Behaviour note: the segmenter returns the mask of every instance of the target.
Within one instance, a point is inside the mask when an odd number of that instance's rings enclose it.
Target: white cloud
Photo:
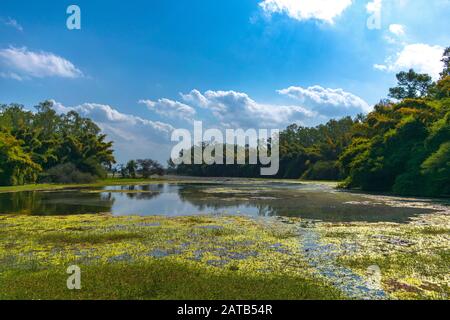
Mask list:
[[[407,70],[411,68],[420,73],[427,73],[435,80],[439,78],[444,66],[441,60],[444,52],[444,47],[438,46],[434,46],[418,43],[420,44],[413,44],[405,45],[402,50],[392,57],[387,58],[384,65],[374,65],[375,69],[393,72],[397,72],[403,70]]]
[[[180,102],[164,98],[157,101],[147,100],[140,100],[139,103],[146,105],[149,110],[166,117],[173,118],[175,117],[187,120],[191,120],[195,116],[196,112],[195,109],[190,106]]]
[[[339,16],[352,4],[352,0],[265,0],[258,4],[267,14],[278,13],[283,13],[294,19],[302,21],[303,20],[314,19],[324,21],[333,25],[334,19]]]
[[[174,128],[169,124],[161,122],[148,120],[134,115],[126,114],[122,113],[108,105],[92,103],[86,103],[73,107],[67,107],[53,100],[54,108],[58,113],[66,113],[70,111],[76,111],[82,116],[90,118],[101,128],[104,133],[108,135],[108,139],[114,141],[114,148],[116,152],[116,157],[119,162],[124,162],[131,159],[142,158],[152,158],[164,163],[169,158],[170,152],[170,135]]]
[[[403,36],[405,33],[405,27],[403,25],[397,24],[391,24],[389,27],[389,31],[395,35],[398,36]]]
[[[297,100],[310,109],[328,118],[332,117],[353,116],[359,113],[365,113],[370,111],[371,107],[361,98],[351,93],[347,92],[342,89],[335,89],[325,88],[318,85],[306,88],[292,86],[286,89],[279,90],[279,94],[286,95]]]
[[[75,78],[83,76],[83,73],[69,61],[52,53],[46,52],[37,52],[29,51],[26,47],[20,48],[11,47],[6,49],[0,49],[0,65],[2,69],[6,69],[9,73],[13,73],[22,78],[34,77],[37,78],[52,77]]]
[[[388,68],[386,65],[378,64],[374,64],[374,68],[381,71],[386,71]]]
[[[21,76],[13,72],[0,72],[0,78],[11,79],[15,79],[13,80],[21,81],[25,79]]]
[[[192,103],[202,108],[207,108],[209,101],[201,92],[196,89],[194,89],[188,94],[184,94],[180,93],[180,94],[184,101],[188,103]]]
[[[303,123],[303,121],[312,119],[317,114],[301,106],[292,106],[263,104],[259,103],[252,99],[245,93],[233,91],[207,91],[202,94],[197,90],[193,90],[188,94],[182,94],[184,100],[196,106],[210,110],[216,119],[225,127],[246,128],[282,128],[295,122],[299,123]]]
[[[9,27],[15,28],[17,30],[22,32],[23,30],[23,28],[16,20],[9,17],[5,19],[0,19],[1,22],[3,22],[3,24]]]

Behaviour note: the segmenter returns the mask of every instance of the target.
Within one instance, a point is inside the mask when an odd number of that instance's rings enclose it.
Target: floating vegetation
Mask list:
[[[334,245],[334,259],[340,265],[350,269],[361,276],[366,275],[369,267],[376,265],[380,270],[380,276],[381,286],[391,299],[449,299],[450,295],[450,212],[448,207],[430,204],[433,208],[442,210],[434,213],[421,215],[411,219],[408,224],[385,223],[357,223],[345,224],[319,223],[315,229],[321,236],[321,242]],[[420,207],[430,208],[421,202]],[[393,205],[403,205],[402,203],[392,202]],[[408,202],[415,206],[420,205],[414,202]],[[349,246],[356,249],[348,250]]]
[[[5,237],[0,237],[0,283],[2,287],[0,298],[13,298],[18,291],[22,292],[21,298],[31,298],[26,287],[21,288],[18,275],[29,277],[48,277],[47,272],[57,272],[56,276],[64,277],[66,268],[74,263],[84,270],[101,266],[100,274],[107,274],[118,265],[125,269],[146,268],[156,262],[166,264],[168,269],[176,265],[185,265],[187,269],[196,269],[198,273],[207,274],[211,273],[225,277],[232,271],[236,286],[246,282],[245,278],[259,279],[264,282],[273,281],[274,277],[297,278],[293,283],[278,283],[280,294],[289,288],[280,298],[299,297],[308,297],[307,288],[300,289],[311,279],[307,264],[298,253],[297,238],[285,225],[278,227],[277,237],[272,229],[267,229],[258,220],[240,217],[224,217],[204,216],[171,218],[161,217],[116,217],[105,215],[84,215],[78,216],[43,217],[23,216],[0,216],[0,224],[9,226]],[[327,292],[323,297],[343,297],[324,280],[318,284],[316,279],[311,284],[311,291]],[[45,288],[46,292],[33,291],[33,298],[42,298],[58,288]],[[289,267],[285,267],[294,257],[297,262]],[[273,250],[272,244],[280,244],[280,250]],[[246,288],[241,288],[238,292],[245,292]],[[141,277],[149,277],[147,273]],[[270,272],[271,278],[266,278]]]
[[[333,244],[324,244],[320,243],[320,236],[312,229],[303,227],[300,231],[300,236],[301,246],[309,262],[321,276],[323,276],[330,281],[338,288],[351,298],[356,299],[370,299],[372,300],[385,299],[389,296],[380,288],[373,288],[370,284],[369,280],[357,274],[350,269],[339,265],[336,260],[339,254],[337,247]]]

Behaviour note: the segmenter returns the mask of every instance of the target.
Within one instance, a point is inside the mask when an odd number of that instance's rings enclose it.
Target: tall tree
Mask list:
[[[397,74],[396,77],[398,81],[398,86],[389,89],[389,97],[399,100],[402,100],[408,98],[412,99],[422,97],[426,95],[433,84],[432,78],[429,75],[416,73],[412,68],[407,72],[403,71]]]
[[[131,160],[127,163],[126,168],[127,172],[130,177],[135,178],[136,178],[137,169],[138,167],[136,161],[132,160]]]

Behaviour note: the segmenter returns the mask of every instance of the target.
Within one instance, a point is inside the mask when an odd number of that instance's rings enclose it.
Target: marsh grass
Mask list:
[[[291,237],[290,227],[282,225],[276,233],[254,220],[242,217],[219,217],[203,216],[170,218],[162,217],[115,217],[104,215],[85,215],[81,216],[49,217],[15,216],[2,218],[2,223],[10,225],[5,231],[9,238],[0,238],[0,260],[2,264],[0,276],[0,298],[5,299],[337,299],[345,297],[322,278],[318,278],[307,269],[301,255],[295,256],[296,263],[290,263],[296,254],[298,246],[297,239]],[[74,264],[80,266],[82,271],[82,290],[74,292],[66,289],[67,267]],[[275,244],[281,245],[284,251],[276,251],[271,247]],[[10,245],[14,238],[14,246]]]
[[[450,299],[450,248],[448,222],[448,214],[444,213],[427,214],[421,217],[416,224],[414,220],[407,224],[390,224],[386,223],[370,224],[361,223],[352,225],[324,225],[320,227],[323,236],[322,240],[333,244],[338,247],[337,260],[340,265],[347,267],[361,275],[365,275],[370,266],[376,265],[381,268],[383,289],[394,299]]]
[[[238,231],[230,229],[231,228],[213,228],[207,228],[207,225],[206,227],[197,229],[196,231],[199,235],[209,237],[216,237],[229,236],[234,235],[238,233]]]
[[[445,277],[450,273],[449,260],[449,251],[444,252],[442,251],[438,254],[431,255],[427,254],[393,254],[388,256],[374,257],[341,257],[340,262],[346,266],[364,272],[370,265],[378,265],[382,271],[382,276],[383,285],[388,291],[395,292],[396,297],[402,299],[448,299],[450,296],[450,285],[445,283]],[[442,280],[437,283],[436,279]],[[415,274],[417,278],[411,276]]]
[[[238,300],[255,299],[259,300],[272,299],[340,299],[345,298],[339,291],[318,281],[299,277],[256,275],[246,275],[238,272],[225,269],[220,271],[199,267],[198,264],[174,262],[166,260],[159,260],[133,265],[123,264],[88,266],[82,268],[82,291],[69,291],[66,287],[66,276],[63,269],[51,269],[34,272],[11,272],[3,276],[2,285],[4,289],[0,293],[0,299],[184,299],[225,299]]]
[[[300,246],[300,228],[307,228],[318,235],[323,248],[332,248],[333,263],[345,267],[364,277],[369,266],[378,265],[382,272],[382,286],[391,299],[445,299],[449,297],[450,256],[448,232],[448,215],[435,213],[422,216],[417,224],[373,223],[313,223],[293,218],[270,218],[264,219],[233,216],[151,217],[114,217],[109,215],[55,216],[0,216],[0,298],[5,299],[333,299],[347,298],[324,275],[320,277]],[[82,268],[82,290],[74,292],[66,289],[67,267],[74,264]]]
[[[420,230],[421,233],[427,235],[446,235],[450,236],[450,228],[446,228],[433,226],[434,227],[426,227]]]
[[[38,238],[39,243],[59,245],[57,244],[79,244],[83,243],[94,244],[98,244],[112,242],[118,242],[130,240],[141,239],[144,237],[140,234],[128,232],[121,232],[99,233],[85,233],[87,234],[79,233],[80,234],[59,232],[57,233],[51,233],[43,235]]]

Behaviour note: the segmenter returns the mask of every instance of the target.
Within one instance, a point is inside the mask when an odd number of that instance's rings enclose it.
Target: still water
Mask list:
[[[154,215],[177,216],[203,214],[222,214],[264,216],[292,216],[325,221],[342,222],[356,221],[383,222],[407,222],[410,218],[433,211],[426,207],[408,206],[408,199],[401,199],[397,201],[406,205],[394,206],[387,201],[359,194],[337,191],[330,187],[322,185],[266,182],[250,183],[188,183],[174,184],[170,183],[133,186],[111,186],[96,188],[82,188],[58,191],[41,191],[6,193],[0,193],[0,214],[57,215],[108,213],[115,215]]]

